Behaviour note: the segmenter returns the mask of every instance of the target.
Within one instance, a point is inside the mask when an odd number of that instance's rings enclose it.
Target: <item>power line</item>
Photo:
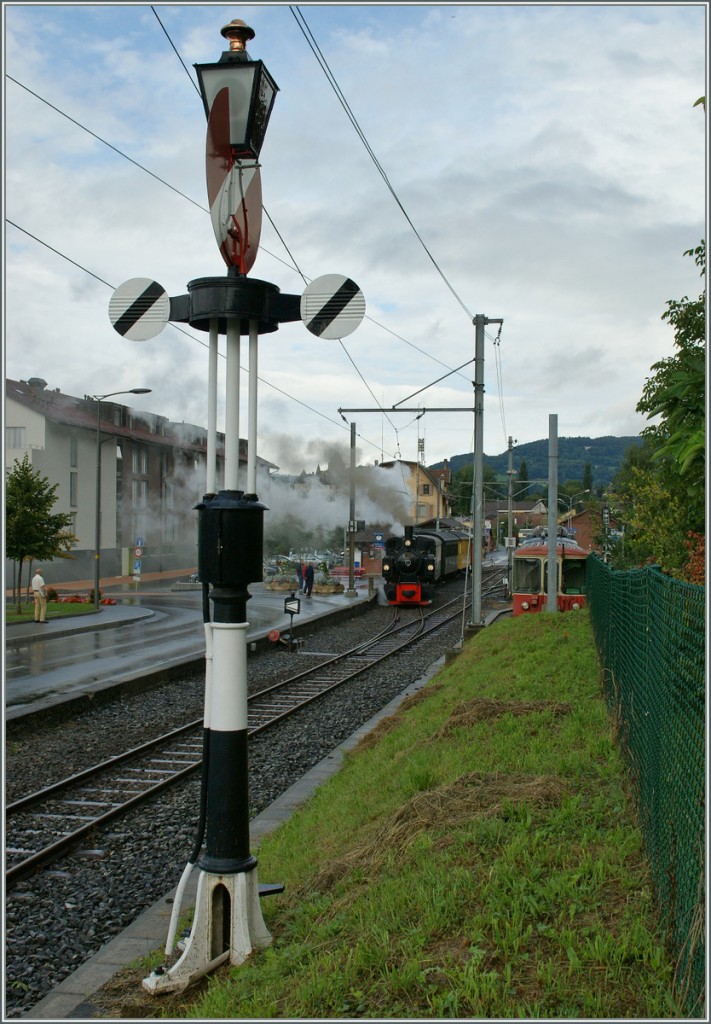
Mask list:
[[[163,179],[139,162],[48,101],[18,80],[9,75],[5,76],[38,100],[126,160],[195,206],[203,212],[209,215],[209,209],[196,201]],[[260,243],[260,251],[275,259],[290,270],[296,271],[305,283],[309,283],[310,279],[302,272],[266,208],[262,206],[263,211],[292,262],[287,262]],[[449,369],[448,365],[430,352],[416,345],[395,331],[366,314],[365,319],[421,354]]]
[[[342,339],[339,339],[341,347],[362,381],[373,398],[377,402],[374,394],[354,360],[348,351]],[[291,253],[283,239],[281,234],[277,229],[272,218],[267,214],[269,220],[289,255],[305,283],[306,279],[293,258]],[[185,66],[168,32],[158,18],[160,24],[173,49],[183,65],[184,68]],[[380,405],[381,410],[386,417],[392,428],[395,429],[394,425]]]
[[[290,9],[307,42],[328,80],[352,125],[392,196],[437,272],[458,303],[467,315],[468,319],[472,322],[473,316],[444,273],[409,216],[380,162],[375,154],[334,76],[305,19],[298,7],[290,5]]]
[[[469,320],[473,320],[472,315],[447,278],[412,222],[381,164],[369,143],[310,29],[299,7],[290,6],[291,11],[305,39],[336,95],[353,127],[390,192],[438,273],[467,315]],[[501,416],[504,423],[504,434],[506,438],[501,371],[500,363],[497,359],[497,378],[499,386],[499,400]],[[500,353],[494,353],[500,357]]]
[[[137,161],[72,117],[12,76],[8,74],[6,77],[47,106],[79,128],[150,176],[205,213],[209,215],[210,211],[207,207],[199,203]],[[299,268],[288,264],[275,254],[267,250],[263,245],[259,248],[291,270]]]
[[[30,232],[9,218],[6,218],[6,222],[55,254],[88,275],[92,277],[113,291],[116,287],[68,256]],[[278,387],[266,379],[258,376],[259,381],[320,417],[326,420],[341,429],[345,429],[342,424]],[[210,348],[204,341],[180,327],[173,321],[168,325],[192,341],[196,342],[206,349]],[[362,437],[362,440],[378,451],[382,447]],[[224,353],[219,353],[220,357],[225,358]],[[246,372],[249,371],[244,367],[240,368]]]
[[[12,76],[6,76],[21,88],[94,138],[147,174],[205,213],[209,213],[208,209],[109,142],[47,100]],[[308,280],[301,270],[267,210],[263,207],[264,212],[292,262],[288,263],[263,246],[260,247],[265,253],[289,268],[295,270],[305,282]],[[92,272],[12,221],[7,221],[34,240],[107,286],[113,287]],[[367,315],[370,322],[420,353],[449,369],[448,364],[439,359],[430,352],[420,348],[388,327]],[[396,428],[374,395],[372,390],[341,340],[344,351],[361,379],[394,430],[396,435],[396,442],[399,449],[399,441]],[[194,87],[197,88],[187,68],[164,25],[153,7],[154,14],[170,44]],[[203,342],[184,331],[180,332],[207,348]],[[340,423],[325,416],[321,412],[317,414],[341,427]],[[453,372],[463,377],[458,368]],[[289,396],[293,401],[299,401],[293,396]],[[366,442],[377,448],[372,442]],[[181,329],[173,325],[177,331]]]
[[[499,403],[499,407],[503,430],[504,438],[509,437],[506,428],[504,403],[503,396],[503,383],[501,357],[500,349],[502,326],[500,323],[497,338],[493,341],[497,382],[497,387]]]
[[[184,62],[159,16],[154,6],[151,4],[151,8],[165,35],[169,42],[197,93],[200,97],[200,91],[190,72]]]

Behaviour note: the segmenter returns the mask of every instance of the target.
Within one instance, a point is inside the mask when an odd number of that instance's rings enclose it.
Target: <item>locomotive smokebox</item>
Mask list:
[[[200,581],[217,587],[244,591],[249,583],[263,581],[263,512],[269,508],[258,500],[256,495],[247,495],[237,490],[223,490],[214,495],[206,495],[196,507],[199,513],[198,536],[198,573]]]

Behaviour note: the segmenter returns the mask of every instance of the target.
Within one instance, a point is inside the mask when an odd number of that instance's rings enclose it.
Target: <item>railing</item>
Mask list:
[[[652,874],[656,898],[670,951],[676,958],[674,992],[689,1016],[702,1016],[705,996],[705,870],[705,588],[667,577],[655,566],[616,572],[594,555],[588,562],[588,600],[595,641],[602,666],[606,700],[617,730],[618,742],[627,761]]]

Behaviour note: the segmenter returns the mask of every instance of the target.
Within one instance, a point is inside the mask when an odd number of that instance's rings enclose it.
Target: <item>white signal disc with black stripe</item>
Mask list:
[[[319,277],[309,284],[302,295],[300,303],[301,318],[308,330],[319,337],[327,339],[340,339],[352,333],[362,322],[365,312],[365,301],[362,291],[350,278],[336,274],[330,274]]]
[[[162,331],[170,317],[170,299],[163,287],[152,279],[136,278],[125,282],[115,290],[109,303],[109,317],[114,328],[121,335],[131,340],[142,341],[151,339]]]

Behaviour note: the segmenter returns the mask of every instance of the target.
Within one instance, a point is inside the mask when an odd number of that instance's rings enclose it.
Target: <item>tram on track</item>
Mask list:
[[[548,561],[549,555],[547,530],[540,528],[530,536],[514,551],[512,579],[513,616],[540,612],[548,606]],[[587,561],[590,552],[580,546],[562,527],[556,543],[556,579],[555,584],[558,611],[575,611],[585,606]]]

